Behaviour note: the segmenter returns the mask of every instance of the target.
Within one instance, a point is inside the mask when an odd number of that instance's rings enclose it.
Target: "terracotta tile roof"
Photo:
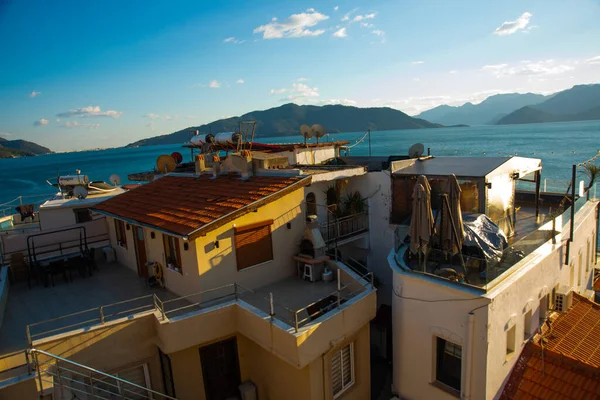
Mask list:
[[[542,327],[542,333],[535,336],[531,343],[527,344],[513,370],[500,398],[501,400],[520,399],[600,399],[600,304],[595,303],[578,294],[573,293],[573,306],[565,313],[555,313],[550,319],[550,324]]]
[[[544,348],[542,357],[542,347],[530,342],[526,346],[517,362],[503,391],[500,400],[524,399],[559,400],[600,399],[600,370],[581,362],[559,354]]]
[[[594,367],[600,367],[600,304],[595,303],[576,293],[573,293],[573,306],[565,313],[558,313],[555,318],[551,318],[551,333],[545,335],[545,339],[544,348],[565,355]]]
[[[143,226],[149,226],[181,236],[195,236],[223,225],[227,217],[236,218],[251,211],[249,206],[258,207],[310,183],[310,177],[255,176],[243,181],[238,174],[224,174],[214,179],[211,175],[192,176],[166,176],[128,192],[99,203],[94,209],[99,212],[121,218]]]

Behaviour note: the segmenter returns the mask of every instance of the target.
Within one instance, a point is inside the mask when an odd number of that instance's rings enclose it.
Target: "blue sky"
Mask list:
[[[459,105],[467,101],[478,102],[491,94],[507,92],[554,92],[579,83],[600,82],[600,4],[597,0],[397,1],[181,1],[28,2],[16,0],[0,3],[0,136],[31,140],[57,150],[121,146],[141,138],[164,134],[224,117],[293,102],[301,104],[348,104],[362,107],[391,106],[412,115],[441,104]]]

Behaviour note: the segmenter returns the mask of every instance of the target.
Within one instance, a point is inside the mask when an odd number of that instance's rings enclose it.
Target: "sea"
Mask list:
[[[412,143],[421,143],[435,156],[516,156],[540,158],[543,166],[542,179],[547,190],[565,191],[571,177],[572,165],[582,163],[598,155],[600,151],[600,121],[573,122],[517,125],[456,127],[451,128],[374,131],[369,136],[362,132],[330,134],[321,139],[327,141],[349,140],[350,155],[406,155]],[[13,213],[14,207],[21,202],[25,204],[39,204],[57,191],[45,181],[60,175],[74,174],[78,169],[92,180],[103,180],[108,182],[111,175],[116,174],[121,177],[121,183],[128,183],[127,174],[152,170],[158,156],[179,151],[187,162],[190,158],[190,150],[178,145],[167,145],[60,153],[12,159],[0,159],[0,213]],[[258,131],[254,141],[269,143],[289,143],[302,141],[301,135],[295,136],[261,138]],[[578,179],[584,179],[583,171],[579,168]],[[595,162],[600,163],[600,157]]]

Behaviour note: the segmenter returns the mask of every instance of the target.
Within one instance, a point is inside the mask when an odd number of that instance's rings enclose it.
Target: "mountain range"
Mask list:
[[[259,137],[282,136],[299,136],[299,127],[303,124],[311,125],[317,123],[323,125],[330,133],[345,132],[353,132],[371,130],[386,130],[432,128],[437,128],[443,126],[418,118],[411,117],[401,111],[387,107],[373,108],[362,108],[339,105],[313,106],[289,103],[281,106],[261,111],[254,111],[238,117],[234,117],[218,120],[208,124],[184,129],[170,134],[140,140],[125,146],[130,147],[165,144],[177,144],[189,141],[193,131],[197,130],[201,132],[218,132],[237,131],[241,121],[257,121],[257,130]]]
[[[460,106],[441,105],[421,113],[416,117],[444,125],[468,124],[471,125],[489,125],[494,124],[503,117],[512,112],[522,107],[534,105],[542,102],[548,99],[548,97],[540,94],[528,93],[523,94],[515,93],[510,93],[506,94],[499,94],[490,96],[478,104],[466,103]]]
[[[600,120],[600,84],[592,84],[590,85],[577,85],[570,89],[559,92],[542,102],[520,108],[498,120],[497,124],[501,125],[510,124],[518,124],[573,121],[596,120]]]
[[[16,140],[8,140],[0,137],[0,158],[10,158],[28,156],[33,156],[43,154],[47,154],[52,152],[51,150],[45,147],[32,142],[27,141],[18,139]]]

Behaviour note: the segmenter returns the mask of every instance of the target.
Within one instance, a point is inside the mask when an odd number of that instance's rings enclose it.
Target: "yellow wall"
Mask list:
[[[36,382],[32,376],[31,378],[25,379],[19,382],[12,385],[0,388],[0,400],[35,400],[39,399],[37,389]]]
[[[183,269],[182,273],[166,269],[162,233],[144,227],[147,261],[159,261],[163,267],[165,280],[167,288],[178,295],[185,295],[218,287],[236,282],[251,289],[266,285],[295,273],[295,265],[292,258],[298,252],[298,248],[305,226],[303,210],[304,189],[302,188],[285,196],[235,220],[190,242],[188,251],[184,250],[184,240],[179,240]],[[238,271],[234,245],[233,227],[239,227],[271,219],[275,222],[271,225],[274,260],[257,266]],[[133,232],[133,228],[126,232],[128,249],[117,246],[113,219],[109,217],[108,222],[112,245],[115,250],[118,261],[136,271],[137,269]],[[155,232],[155,238],[151,239],[150,233]],[[287,222],[291,222],[291,229],[287,228]],[[214,246],[218,239],[219,247]]]

